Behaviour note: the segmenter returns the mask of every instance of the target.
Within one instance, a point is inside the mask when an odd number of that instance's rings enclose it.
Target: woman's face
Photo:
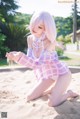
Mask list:
[[[41,37],[41,36],[44,32],[45,29],[43,23],[42,22],[37,25],[32,29],[32,33],[37,37]]]

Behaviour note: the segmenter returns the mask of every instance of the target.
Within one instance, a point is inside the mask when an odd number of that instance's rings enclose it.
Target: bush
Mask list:
[[[4,34],[0,33],[0,58],[6,57],[5,56],[6,52],[10,51],[9,50],[9,48],[5,46],[4,45],[4,41],[6,40],[6,36]]]
[[[4,58],[6,54],[6,52],[9,52],[10,51],[8,47],[5,46],[4,48],[3,45],[0,49],[0,58]]]
[[[64,52],[61,48],[56,48],[56,49],[58,56],[63,56]]]
[[[7,31],[6,29],[6,33],[7,39],[5,43],[6,45],[7,43],[7,45],[10,49],[11,51],[15,50],[20,51],[24,51],[24,50],[27,46],[26,36],[27,38],[26,34],[30,31],[26,29],[26,25],[24,28],[24,26],[20,26],[16,24],[17,25],[10,23],[6,26]]]

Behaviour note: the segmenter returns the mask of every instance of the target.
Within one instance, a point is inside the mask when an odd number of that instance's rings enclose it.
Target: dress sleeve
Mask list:
[[[32,51],[31,44],[31,40],[30,35],[27,39],[28,44],[27,55],[25,54],[23,54],[17,62],[18,64],[28,67],[26,68],[34,69],[37,65],[37,64],[33,58],[32,57]]]
[[[28,48],[27,51],[27,55],[28,57],[32,57],[32,48]]]
[[[28,55],[23,54],[21,58],[16,62],[19,64],[25,66],[28,68],[33,69],[36,67],[36,63],[32,58],[27,56]]]
[[[34,69],[40,67],[40,66],[39,62],[35,61],[32,57],[26,56],[31,54],[29,54],[25,55],[24,53],[16,63],[20,64],[21,65],[28,67],[26,68]]]

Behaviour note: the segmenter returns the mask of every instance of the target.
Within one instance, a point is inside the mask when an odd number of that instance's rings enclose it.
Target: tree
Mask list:
[[[16,14],[14,16],[14,20],[15,24],[19,25],[20,26],[25,26],[29,24],[31,16],[30,14],[26,14],[18,12],[16,12]]]
[[[12,20],[13,22],[13,16],[15,12],[16,8],[17,10],[19,6],[18,6],[16,1],[14,0],[1,0],[0,5],[0,16],[2,16],[5,20],[6,22],[10,22]]]
[[[80,30],[80,14],[77,0],[74,0],[74,4],[72,6],[72,12],[71,16],[73,19],[73,24],[72,22],[73,26],[73,43],[77,42],[76,41],[76,32],[79,28]]]
[[[6,32],[7,38],[6,39],[8,40],[5,41],[5,45],[8,46],[11,51],[17,50],[18,51],[24,51],[25,49],[26,47],[27,49],[27,43],[26,38],[27,40],[26,35],[29,31],[25,28],[27,27],[22,26],[24,27],[17,25],[15,25],[11,23],[10,22],[7,26],[6,24],[6,30],[7,28]]]
[[[73,28],[72,27],[72,17],[71,16],[66,18],[60,17],[55,17],[56,26],[57,28],[57,34],[58,32],[57,36],[63,35],[64,36],[65,36],[71,33]]]
[[[77,42],[76,41],[76,37],[77,25],[77,0],[74,0],[74,7],[73,20],[73,43]]]

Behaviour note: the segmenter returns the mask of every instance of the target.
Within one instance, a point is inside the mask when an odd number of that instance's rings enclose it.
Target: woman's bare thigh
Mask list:
[[[44,91],[48,89],[54,82],[52,79],[48,79],[46,80],[42,80],[38,82],[37,83],[30,92],[29,91],[27,98],[28,96],[27,100],[32,100],[37,98],[43,95]]]
[[[71,72],[69,70],[69,72],[61,76],[60,75],[56,83],[55,84],[55,85],[52,90],[52,97],[56,99],[57,98],[62,95],[63,95],[63,92],[64,94],[67,89],[70,83],[72,78],[71,77]]]

